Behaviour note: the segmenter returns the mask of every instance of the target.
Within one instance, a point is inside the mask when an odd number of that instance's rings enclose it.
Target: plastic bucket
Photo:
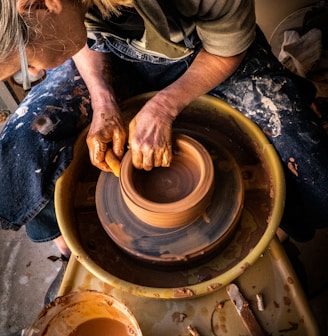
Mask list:
[[[93,334],[99,336],[104,336],[108,335],[117,336],[143,336],[136,320],[128,308],[122,303],[111,296],[92,291],[81,291],[72,293],[58,298],[47,306],[39,315],[37,319],[29,329],[24,331],[24,336],[89,336]]]

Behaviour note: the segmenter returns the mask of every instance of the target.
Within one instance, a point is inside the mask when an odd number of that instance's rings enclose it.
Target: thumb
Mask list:
[[[105,161],[112,170],[115,176],[119,177],[120,175],[120,161],[115,155],[111,149],[108,149],[105,155]]]

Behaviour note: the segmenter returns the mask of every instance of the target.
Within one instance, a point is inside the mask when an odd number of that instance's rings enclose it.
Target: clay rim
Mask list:
[[[176,143],[180,151],[180,155],[192,154],[193,160],[197,163],[199,178],[196,187],[185,197],[177,201],[165,203],[160,203],[149,200],[138,193],[132,180],[133,170],[131,155],[131,150],[126,153],[121,163],[120,183],[120,187],[123,199],[130,211],[138,218],[146,223],[157,227],[168,228],[178,227],[184,225],[189,224],[200,216],[205,211],[209,204],[214,190],[214,171],[213,162],[210,155],[203,145],[191,137],[184,134],[178,134],[176,137]]]

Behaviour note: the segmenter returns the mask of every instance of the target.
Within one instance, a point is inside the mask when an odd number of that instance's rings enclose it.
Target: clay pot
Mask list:
[[[186,135],[179,134],[176,139],[172,162],[169,168],[159,167],[148,171],[135,169],[132,164],[131,153],[129,150],[124,157],[121,164],[120,185],[123,198],[127,206],[132,213],[141,220],[148,224],[159,227],[166,228],[178,227],[192,222],[204,213],[210,202],[213,191],[214,171],[212,160],[207,150],[196,140]]]

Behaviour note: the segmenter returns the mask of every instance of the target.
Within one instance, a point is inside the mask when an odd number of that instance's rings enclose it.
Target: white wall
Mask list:
[[[295,11],[301,8],[321,2],[317,0],[255,0],[256,12],[257,18],[257,22],[261,28],[267,39],[270,40],[271,35],[278,24],[286,17]]]

